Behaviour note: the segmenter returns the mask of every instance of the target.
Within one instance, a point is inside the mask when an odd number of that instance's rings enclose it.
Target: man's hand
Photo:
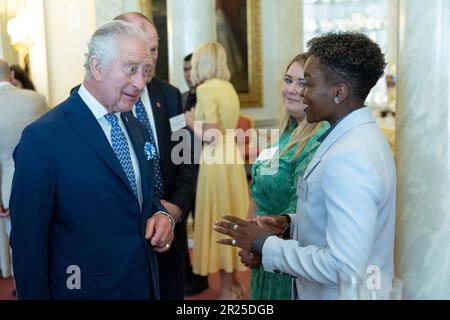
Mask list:
[[[252,253],[242,249],[242,250],[239,251],[240,261],[246,266],[253,269],[254,268],[258,267],[261,263],[261,258],[252,254]]]
[[[155,251],[160,253],[168,251],[174,238],[174,234],[172,228],[169,218],[164,215],[159,213],[155,213],[152,217],[147,220],[145,238],[149,240]]]
[[[0,218],[9,218],[10,216],[10,214],[9,209],[4,208],[2,203],[0,206]]]
[[[271,230],[261,227],[254,223],[249,222],[233,216],[224,216],[223,219],[228,221],[216,221],[214,224],[214,230],[222,234],[229,236],[234,239],[223,239],[217,240],[217,244],[218,243],[226,245],[235,246],[250,252],[253,241],[259,236],[265,234],[272,234]]]
[[[167,209],[168,213],[172,216],[175,221],[176,222],[180,222],[182,219],[182,210],[176,205],[165,200],[160,200],[161,204]]]

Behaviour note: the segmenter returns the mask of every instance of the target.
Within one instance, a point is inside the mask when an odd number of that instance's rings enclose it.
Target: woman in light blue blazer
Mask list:
[[[218,232],[229,235],[232,239],[222,240],[222,244],[238,246],[260,257],[265,271],[293,276],[293,299],[339,299],[338,275],[360,279],[374,277],[376,285],[389,286],[389,279],[393,277],[394,267],[394,250],[396,171],[389,145],[372,116],[369,108],[363,105],[370,91],[384,73],[386,63],[379,46],[362,33],[330,33],[311,40],[308,44],[310,56],[305,66],[305,87],[300,94],[304,99],[306,116],[309,122],[328,121],[332,127],[319,138],[321,144],[297,186],[297,210],[295,215],[259,219],[257,224],[230,217],[216,224],[215,228]],[[289,241],[276,236],[290,223]]]

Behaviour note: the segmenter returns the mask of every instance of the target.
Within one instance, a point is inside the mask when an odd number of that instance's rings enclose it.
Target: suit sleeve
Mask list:
[[[161,203],[159,198],[155,195],[153,200],[152,211],[151,213],[153,214],[158,212],[160,211],[167,212],[167,210]]]
[[[11,244],[13,256],[13,266],[17,292],[20,299],[47,299],[51,298],[49,282],[48,250],[49,242],[49,229],[55,198],[55,174],[49,151],[42,137],[29,126],[24,131],[20,141],[14,152],[15,168],[10,205],[12,227],[11,234]]]
[[[337,272],[340,268],[346,273],[359,275],[364,274],[375,242],[375,230],[378,213],[377,204],[380,200],[381,189],[379,176],[363,157],[354,153],[338,155],[325,163],[320,181],[324,195],[324,199],[327,212],[326,244],[322,246],[312,246],[302,247],[297,240],[284,241],[275,237],[268,238],[263,248],[263,267],[267,271],[279,270],[290,275],[303,277],[308,280],[326,285],[333,285],[337,283]]]
[[[192,144],[190,149],[191,155],[190,154],[191,163],[189,164],[183,163],[176,166],[175,190],[172,195],[168,201],[178,206],[183,212],[183,217],[185,217],[193,199],[195,194],[195,189],[196,183],[195,179],[194,156],[194,149]],[[177,110],[177,114],[182,114],[182,102],[180,90],[176,89],[175,100]]]

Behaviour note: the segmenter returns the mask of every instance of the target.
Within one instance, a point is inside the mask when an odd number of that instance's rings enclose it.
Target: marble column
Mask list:
[[[214,6],[215,2],[210,0],[167,0],[168,29],[169,55],[169,74],[170,82],[182,91],[184,91],[188,89],[183,76],[183,60],[186,55],[193,52],[201,43],[213,40],[215,39],[215,23]]]
[[[85,61],[86,44],[95,30],[95,7],[93,2],[89,0],[68,0],[64,1],[56,0],[45,0],[44,3],[45,30],[46,40],[45,44],[48,64],[49,96],[48,106],[54,106],[66,99],[71,89],[82,81],[84,77],[84,70],[83,66]]]
[[[399,41],[397,131],[398,204],[397,235],[397,275],[405,281],[405,299],[450,299],[450,147],[450,65],[449,61],[450,41],[448,34],[450,27],[450,1],[446,0],[400,0],[399,19],[400,37]]]

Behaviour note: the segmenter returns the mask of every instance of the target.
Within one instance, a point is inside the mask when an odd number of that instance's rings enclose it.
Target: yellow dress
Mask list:
[[[220,220],[223,214],[233,215],[245,219],[249,204],[249,190],[243,161],[232,134],[238,122],[240,107],[238,96],[232,85],[228,81],[213,79],[205,82],[197,88],[197,102],[195,114],[195,120],[208,124],[216,124],[220,129],[220,135],[218,131],[214,134],[216,138],[215,142],[209,145],[204,143],[200,163],[196,197],[193,260],[193,273],[205,275],[223,270],[229,273],[235,271],[242,271],[246,269],[240,261],[237,248],[217,244],[216,239],[228,238],[213,231],[213,222]]]

